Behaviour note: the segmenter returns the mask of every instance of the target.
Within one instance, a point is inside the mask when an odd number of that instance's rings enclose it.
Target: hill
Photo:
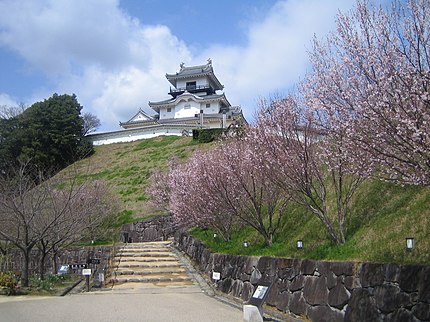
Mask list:
[[[201,146],[198,142],[191,140],[193,138],[173,136],[162,136],[153,139],[106,145],[96,146],[94,155],[84,160],[78,162],[68,169],[77,170],[81,179],[102,179],[106,181],[120,200],[120,212],[118,216],[116,226],[119,226],[125,223],[162,214],[158,210],[150,206],[145,190],[150,176],[153,170],[158,168],[164,170],[167,166],[167,161],[174,156],[182,160],[186,159],[192,152]]]
[[[422,187],[403,187],[379,181],[368,181],[360,188],[353,201],[348,221],[347,242],[341,246],[331,244],[318,220],[298,205],[292,205],[283,223],[283,228],[278,234],[272,247],[265,246],[258,234],[248,227],[244,227],[234,234],[230,243],[213,238],[213,230],[194,229],[192,233],[215,251],[219,252],[252,255],[261,255],[336,260],[344,260],[430,264],[430,189]],[[151,171],[156,168],[166,169],[168,158],[175,156],[184,161],[195,149],[208,148],[212,145],[198,144],[190,138],[169,136],[134,142],[98,146],[93,156],[77,164],[83,177],[106,180],[121,200],[121,210],[116,223],[117,227],[124,223],[161,214],[149,205],[145,190]],[[412,252],[406,250],[405,237],[415,237],[415,247]],[[301,251],[296,249],[296,242],[299,238],[304,241],[304,247]],[[243,248],[243,241],[249,242],[249,247]]]

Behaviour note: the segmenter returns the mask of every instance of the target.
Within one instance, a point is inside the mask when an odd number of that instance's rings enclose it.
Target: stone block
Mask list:
[[[329,275],[333,274],[330,267],[331,263],[326,261],[317,261],[316,264],[316,268],[321,276],[325,276],[326,277]]]
[[[414,292],[418,291],[418,289],[420,282],[421,273],[423,269],[423,267],[421,266],[403,265],[400,269],[399,285],[401,289],[407,292]]]
[[[412,312],[414,316],[418,319],[422,321],[430,321],[430,304],[426,303],[419,303],[412,308]]]
[[[290,268],[283,268],[278,270],[278,277],[281,279],[290,279],[296,276],[297,274],[294,269],[295,268],[288,267]]]
[[[419,300],[423,302],[430,303],[430,267],[426,267],[422,269],[420,278],[420,282],[418,288],[418,294]]]
[[[305,275],[313,275],[316,268],[316,261],[307,259],[306,259],[302,261],[300,272]]]
[[[157,239],[158,239],[159,235],[157,230],[154,228],[150,227],[150,228],[145,229],[143,233],[143,241],[153,241]]]
[[[358,321],[382,321],[381,317],[378,312],[374,298],[370,294],[367,290],[363,289],[355,289],[352,293],[351,297],[345,312],[345,321],[355,322]]]
[[[305,300],[302,295],[302,292],[296,292],[291,295],[289,303],[289,311],[297,315],[305,315],[307,310],[307,305]]]
[[[348,302],[350,298],[351,293],[341,284],[337,284],[336,286],[329,291],[328,298],[328,304],[333,307],[340,309],[344,309],[343,308]]]
[[[266,277],[265,279],[267,280],[271,280],[276,274],[276,258],[263,256],[264,257],[260,257],[260,258],[257,265],[258,270],[262,273],[262,275]]]
[[[272,287],[271,287],[268,295],[266,299],[266,303],[269,305],[274,306],[276,306],[276,300],[280,293],[279,288],[279,279],[277,282],[273,283]]]
[[[342,275],[349,276],[353,275],[354,264],[350,262],[330,262],[330,270],[335,274],[338,276]]]
[[[362,286],[359,283],[359,278],[358,278],[351,276],[346,276],[344,279],[344,284],[346,288],[350,291],[352,291],[353,288],[357,288]]]
[[[291,269],[293,265],[293,260],[289,258],[279,258],[277,264],[278,270],[282,270],[287,268]]]
[[[243,282],[250,281],[250,275],[249,275],[245,273],[241,273],[239,277],[239,280],[240,278]]]
[[[234,280],[231,287],[230,292],[229,294],[235,297],[240,297],[242,293],[244,283],[240,280]]]
[[[392,321],[411,322],[419,322],[414,316],[411,312],[403,308],[401,308],[386,316],[385,322],[386,321]]]
[[[233,282],[231,278],[227,278],[220,281],[219,280],[218,286],[219,284],[219,289],[223,292],[228,294],[229,293]]]
[[[242,290],[241,298],[246,302],[250,299],[254,291],[254,286],[249,282],[244,282]]]
[[[288,279],[283,279],[285,280],[279,280],[278,285],[280,293],[281,292],[286,291],[284,290],[289,290],[289,287],[290,283]]]
[[[285,311],[289,305],[290,294],[288,291],[284,291],[279,294],[276,300],[276,308],[281,311],[284,312],[286,312]]]
[[[290,284],[289,289],[291,292],[295,292],[302,289],[304,286],[305,278],[303,275],[299,275],[294,278]]]
[[[332,272],[328,272],[326,276],[325,274],[327,281],[327,286],[330,290],[331,289],[337,285],[340,281],[339,281],[337,276]]]
[[[360,278],[361,283],[362,287],[374,287],[383,284],[385,276],[384,265],[382,264],[367,263],[363,263],[361,267]]]
[[[400,267],[399,265],[390,263],[391,264],[386,264],[384,265],[385,271],[385,281],[390,282],[397,282],[399,281],[400,273]]]
[[[308,318],[312,321],[319,322],[342,322],[344,319],[344,313],[338,310],[330,308],[331,307],[325,306],[312,306],[308,308],[307,313]]]
[[[259,261],[259,257],[251,256],[253,257],[246,257],[244,261],[244,273],[251,275],[252,271],[256,268]]]
[[[305,281],[303,291],[303,295],[307,303],[311,305],[326,305],[328,302],[328,294],[329,292],[327,286],[326,277],[309,277],[311,276],[305,278]]]
[[[400,307],[404,306],[408,306],[410,301],[408,295],[400,291],[399,287],[392,285],[387,284],[385,285],[377,286],[374,291],[374,296],[376,304],[378,308],[382,313],[387,314],[394,311]]]
[[[256,284],[261,280],[262,276],[261,272],[256,268],[252,271],[250,281],[252,284]]]

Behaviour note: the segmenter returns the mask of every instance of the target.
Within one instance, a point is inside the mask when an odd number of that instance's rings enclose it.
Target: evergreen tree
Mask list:
[[[16,117],[1,120],[0,138],[2,142],[0,167],[4,173],[9,166],[15,166],[19,160],[28,160],[39,169],[43,169],[53,173],[86,156],[93,152],[92,144],[84,136],[84,121],[80,114],[82,107],[77,100],[75,95],[55,95],[41,102],[37,102]]]

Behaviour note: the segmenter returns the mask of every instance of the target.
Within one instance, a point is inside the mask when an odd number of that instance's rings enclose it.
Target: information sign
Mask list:
[[[90,276],[92,274],[92,270],[90,269],[83,269],[82,271],[82,275],[85,276]]]
[[[217,281],[220,280],[221,276],[222,275],[218,272],[213,272],[212,276],[213,280]]]
[[[248,303],[249,304],[259,307],[261,307],[263,303],[266,299],[268,295],[269,291],[271,287],[271,283],[260,283],[255,290],[251,298]]]

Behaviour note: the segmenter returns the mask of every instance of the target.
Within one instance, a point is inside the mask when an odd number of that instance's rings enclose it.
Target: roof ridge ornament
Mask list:
[[[186,67],[185,66],[184,62],[181,62],[180,65],[180,70],[182,70]]]
[[[213,59],[209,58],[207,60],[207,65],[211,65],[210,66],[212,65],[212,60]]]

